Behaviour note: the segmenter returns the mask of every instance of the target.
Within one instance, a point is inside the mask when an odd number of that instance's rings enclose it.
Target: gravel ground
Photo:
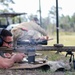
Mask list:
[[[57,72],[53,73],[55,72],[52,73],[48,72],[44,72],[33,70],[0,70],[0,75],[64,75],[64,72]]]
[[[68,72],[54,72],[46,71],[48,72],[37,70],[0,70],[0,75],[75,75],[75,71],[71,72],[67,71]]]

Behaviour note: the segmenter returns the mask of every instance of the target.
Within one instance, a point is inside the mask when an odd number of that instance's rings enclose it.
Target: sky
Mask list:
[[[35,15],[40,13],[36,11],[39,10],[39,0],[12,0],[16,3],[14,4],[10,4],[10,7],[14,7],[12,8],[17,12],[25,12],[29,14],[27,15],[34,14]],[[72,16],[75,11],[75,6],[74,8],[75,4],[75,0],[58,0],[58,4],[60,4],[57,6],[62,7],[62,10],[59,11],[60,16],[61,14],[68,15]],[[41,2],[41,8],[42,14],[41,12],[42,17],[46,17],[48,15],[49,11],[51,8],[51,7],[56,5],[56,0],[40,0]]]

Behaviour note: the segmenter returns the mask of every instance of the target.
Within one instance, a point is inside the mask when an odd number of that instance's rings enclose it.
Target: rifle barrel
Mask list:
[[[65,46],[61,47],[49,46],[37,46],[35,47],[36,51],[57,51],[61,52],[72,51],[74,52],[75,50],[75,46]],[[25,52],[25,49],[21,48],[22,49],[17,49],[17,51],[24,52]],[[31,46],[31,48],[32,48],[32,47]]]
[[[71,51],[75,52],[75,46],[65,46],[61,47],[49,46],[36,46],[34,47],[36,51],[57,51],[62,52]],[[1,51],[12,52],[10,51],[14,52],[12,51],[23,52],[24,53],[25,52],[27,48],[26,49],[22,47],[20,48],[16,48],[16,50],[14,50],[11,48],[4,47],[0,47],[0,49]],[[33,47],[28,47],[31,48]]]

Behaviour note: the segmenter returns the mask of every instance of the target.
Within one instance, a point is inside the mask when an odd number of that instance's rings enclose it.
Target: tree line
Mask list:
[[[42,25],[41,25],[44,29],[46,29],[48,32],[54,33],[56,31],[56,7],[54,6],[51,7],[51,9],[49,10],[48,16],[44,18],[42,18]],[[72,16],[66,15],[65,17],[63,14],[61,16],[59,16],[59,29],[60,29],[60,31],[64,31],[64,32],[75,32],[75,13]],[[10,12],[11,10],[12,12],[16,12],[13,9],[9,7],[9,3],[15,3],[13,0],[0,0],[0,5],[7,7],[8,7],[2,10],[0,10],[0,12]],[[28,18],[31,20],[35,15],[34,14],[28,15]],[[58,7],[59,10],[59,13],[62,9],[61,7]],[[18,19],[18,18],[15,18]],[[24,18],[26,18],[24,17]],[[37,17],[37,16],[36,16]],[[23,17],[22,17],[23,18]],[[22,20],[23,20],[23,19]]]

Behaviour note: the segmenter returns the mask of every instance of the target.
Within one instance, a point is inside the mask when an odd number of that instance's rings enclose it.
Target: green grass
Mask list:
[[[67,62],[69,60],[69,56],[67,57],[65,57],[66,52],[62,52],[58,54],[54,54],[57,52],[53,51],[43,51],[39,52],[44,54],[43,55],[42,57],[45,57],[43,56],[48,55],[49,58],[47,59],[53,61],[60,60],[64,60],[64,62]],[[75,34],[70,34],[64,35],[66,34],[60,34],[59,39],[59,44],[63,44],[65,46],[75,46]],[[49,41],[48,44],[50,46],[54,46],[52,45],[56,44],[57,40],[56,42],[56,36],[50,36],[50,38],[54,38],[54,39]],[[68,71],[63,74],[65,75],[75,75],[75,72],[70,72]],[[50,71],[47,73],[52,73]]]
[[[73,35],[60,35],[59,38],[59,44],[63,44],[65,46],[75,46],[75,34]],[[51,45],[52,47],[52,45],[57,43],[57,42],[56,38],[57,40],[56,36],[49,36],[54,39],[52,41],[51,39],[48,43],[48,45]]]
[[[75,34],[74,33],[70,34],[67,33],[67,35],[65,34],[60,34],[59,39],[59,44],[63,44],[65,46],[75,46]],[[57,52],[53,51],[41,51],[42,54],[43,52],[43,58],[46,54],[47,55],[49,56],[49,60],[60,60],[63,56],[65,59],[65,56],[66,52],[62,52],[58,54],[54,54]],[[54,46],[52,45],[56,44],[56,36],[50,36],[50,38],[55,38],[52,40],[48,41],[48,45],[50,46]]]

